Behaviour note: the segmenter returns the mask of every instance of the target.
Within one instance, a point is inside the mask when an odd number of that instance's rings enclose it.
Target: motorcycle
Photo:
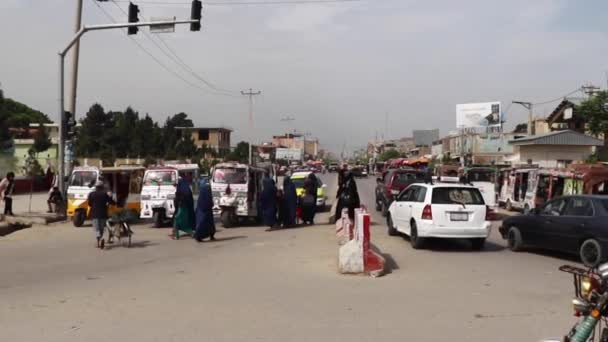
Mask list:
[[[595,341],[598,336],[597,341],[604,342],[608,342],[608,262],[600,265],[585,265],[590,268],[585,269],[568,265],[561,266],[558,270],[572,274],[574,281],[575,297],[572,301],[573,307],[575,312],[575,316],[583,318],[560,340],[545,340],[545,342],[582,342]]]

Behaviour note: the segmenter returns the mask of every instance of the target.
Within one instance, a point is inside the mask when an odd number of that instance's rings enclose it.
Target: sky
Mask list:
[[[376,136],[392,138],[411,136],[413,129],[439,128],[442,135],[456,129],[455,105],[460,103],[502,101],[509,129],[527,120],[527,111],[517,105],[508,105],[514,100],[541,102],[558,98],[588,83],[606,88],[608,67],[608,20],[608,2],[600,0],[577,1],[555,0],[425,0],[366,0],[336,3],[251,5],[229,4],[248,0],[216,0],[204,5],[201,32],[189,32],[187,25],[177,27],[175,33],[143,34],[149,30],[143,27],[131,40],[122,30],[91,32],[82,37],[77,116],[82,117],[93,103],[99,102],[108,110],[123,110],[129,106],[162,122],[169,114],[187,112],[197,126],[227,126],[234,129],[233,142],[248,138],[258,142],[270,140],[272,136],[294,129],[320,139],[322,147],[337,152],[363,147]],[[57,116],[58,53],[73,36],[76,0],[0,0],[0,81],[5,94],[46,113],[54,120]],[[116,22],[125,22],[127,3],[84,1],[83,24],[88,25],[111,23],[103,8]],[[187,0],[163,0],[176,5],[140,4],[141,20],[156,17],[189,18],[190,10]],[[239,92],[250,88],[263,92],[254,98],[254,129],[248,125],[248,99]],[[540,117],[548,115],[559,102],[535,107],[535,114]],[[167,71],[136,45],[134,40],[171,71]],[[217,91],[204,84],[200,77],[210,83]],[[175,73],[188,80],[189,84],[176,77]]]

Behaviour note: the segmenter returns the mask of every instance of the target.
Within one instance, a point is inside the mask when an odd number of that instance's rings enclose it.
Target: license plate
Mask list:
[[[450,213],[450,220],[453,221],[468,221],[468,213]]]

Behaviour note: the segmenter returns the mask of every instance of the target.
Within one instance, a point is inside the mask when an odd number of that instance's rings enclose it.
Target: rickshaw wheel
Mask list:
[[[82,227],[84,223],[85,219],[85,214],[83,210],[77,210],[74,214],[73,219],[72,217],[73,225],[76,227]]]

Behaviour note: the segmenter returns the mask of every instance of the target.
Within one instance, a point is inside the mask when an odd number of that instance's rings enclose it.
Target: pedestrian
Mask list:
[[[8,172],[5,177],[0,183],[0,200],[4,201],[5,204],[4,215],[10,216],[14,216],[12,209],[12,195],[14,191],[15,184],[14,180],[15,176],[13,172]]]
[[[295,185],[291,179],[290,176],[286,176],[283,181],[283,198],[285,209],[285,213],[283,222],[283,226],[288,228],[295,226],[296,220],[296,210],[298,197]]]
[[[103,237],[104,231],[108,217],[108,208],[110,204],[115,204],[115,203],[111,196],[105,191],[103,182],[98,181],[95,186],[95,190],[89,194],[88,199],[93,226],[96,235],[97,247],[103,249],[105,244]]]
[[[174,239],[179,239],[179,232],[182,231],[192,235],[195,223],[195,216],[193,195],[188,181],[184,178],[180,178],[176,190],[175,198],[176,212],[174,221],[173,236]]]
[[[52,213],[57,211],[57,209],[61,204],[63,201],[63,197],[60,190],[59,191],[59,187],[55,186],[54,186],[49,194],[49,197],[47,201],[48,209],[48,213]]]
[[[196,222],[196,227],[194,237],[196,241],[201,242],[208,237],[211,241],[215,241],[215,233],[216,231],[213,213],[213,198],[210,184],[209,184],[207,179],[203,179],[200,183],[200,190],[195,214]]]
[[[276,215],[277,205],[276,201],[277,195],[277,191],[275,183],[273,179],[267,174],[266,175],[263,181],[263,187],[261,195],[261,207],[263,223],[271,229],[273,229],[276,223]]]
[[[347,207],[348,211],[348,214],[351,220],[354,220],[354,209],[360,207],[360,199],[358,193],[357,186],[353,174],[350,172],[346,172],[341,186],[338,192],[338,201],[335,214],[335,220],[337,221],[342,215],[342,210]]]
[[[286,212],[286,207],[285,202],[284,193],[283,189],[278,188],[277,191],[277,224],[280,228],[282,225],[285,220]]]
[[[310,224],[314,224],[314,220],[316,213],[317,194],[318,188],[318,180],[316,176],[311,172],[307,177],[304,183],[304,189],[305,195],[304,195],[303,200],[303,204],[305,207],[304,212],[305,222],[309,222]],[[304,198],[311,195],[312,199],[308,198]]]

